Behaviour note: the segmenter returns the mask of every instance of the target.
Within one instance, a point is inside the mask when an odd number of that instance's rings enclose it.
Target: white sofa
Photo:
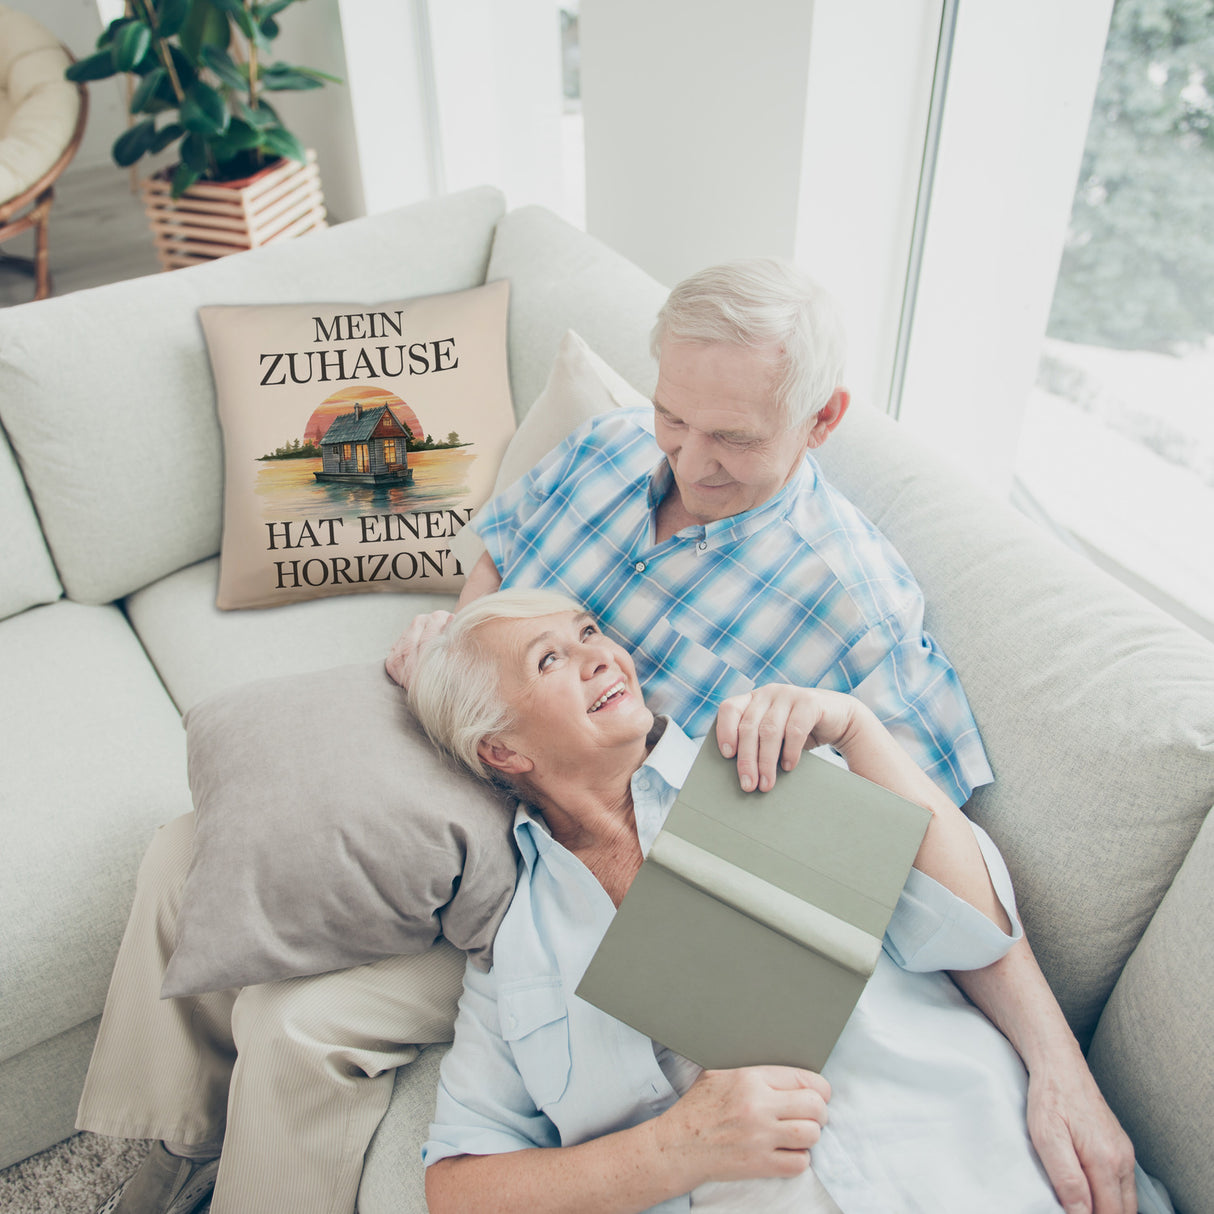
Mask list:
[[[511,386],[520,416],[539,393],[563,332],[572,327],[642,392],[653,386],[646,334],[666,290],[627,261],[537,207],[505,214],[500,194],[484,188],[359,221],[253,254],[0,311],[0,807],[7,875],[0,889],[0,1167],[68,1136],[139,860],[155,825],[190,809],[180,712],[211,693],[253,678],[380,658],[410,616],[446,601],[426,595],[362,594],[261,611],[218,612],[214,605],[222,494],[221,441],[208,362],[195,311],[200,304],[383,300],[459,289],[502,277],[511,279]],[[998,779],[969,808],[1004,848],[1030,938],[1106,1094],[1134,1139],[1143,1164],[1166,1183],[1183,1214],[1214,1211],[1214,900],[1214,647],[1080,561],[872,411],[858,405],[821,452],[825,472],[892,538],[924,585],[930,628],[954,661],[968,692]],[[396,1096],[369,1153],[359,1204],[364,1212],[424,1210],[418,1159],[441,1046],[398,1074]]]

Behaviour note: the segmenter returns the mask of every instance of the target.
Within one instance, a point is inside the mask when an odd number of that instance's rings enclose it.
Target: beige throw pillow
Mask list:
[[[450,545],[489,494],[514,426],[506,353],[507,282],[501,281],[466,291],[368,306],[346,303],[199,308],[214,376],[225,451],[224,523],[217,604],[222,608],[267,607],[315,597],[369,591],[455,592],[462,587],[464,572]]]
[[[520,423],[503,456],[491,497],[517,481],[574,430],[590,419],[615,408],[652,404],[615,371],[573,330],[568,330],[563,337],[544,389]],[[460,533],[451,547],[464,568],[469,571],[485,551],[485,546],[471,529]]]

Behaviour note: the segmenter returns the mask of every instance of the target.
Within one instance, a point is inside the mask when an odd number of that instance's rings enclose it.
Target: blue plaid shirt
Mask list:
[[[753,510],[703,526],[686,527],[659,545],[655,541],[656,508],[673,484],[672,473],[653,436],[652,411],[638,407],[604,414],[577,430],[524,477],[485,505],[472,521],[502,576],[503,586],[545,587],[561,591],[593,612],[606,632],[633,653],[649,707],[672,717],[690,736],[707,734],[723,699],[773,681],[852,692],[875,712],[921,766],[959,805],[993,776],[956,672],[923,627],[923,594],[899,555],[875,527],[824,480],[811,456],[779,494]]]

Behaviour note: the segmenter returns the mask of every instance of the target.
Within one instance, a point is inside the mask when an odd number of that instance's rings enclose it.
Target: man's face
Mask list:
[[[696,522],[707,523],[744,513],[771,499],[792,478],[813,438],[816,423],[811,419],[795,429],[786,427],[774,398],[777,381],[773,352],[732,345],[666,341],[661,350],[658,382],[654,397],[656,440],[669,461],[684,509]]]

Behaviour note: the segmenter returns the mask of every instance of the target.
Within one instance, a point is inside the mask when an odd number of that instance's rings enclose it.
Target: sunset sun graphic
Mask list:
[[[312,443],[319,449],[321,440],[334,420],[341,415],[351,413],[356,405],[361,405],[364,410],[376,408],[386,405],[401,424],[407,427],[414,438],[420,441],[425,437],[425,433],[413,409],[395,394],[385,389],[371,386],[352,386],[340,390],[327,398],[313,411],[303,434],[304,443]]]

